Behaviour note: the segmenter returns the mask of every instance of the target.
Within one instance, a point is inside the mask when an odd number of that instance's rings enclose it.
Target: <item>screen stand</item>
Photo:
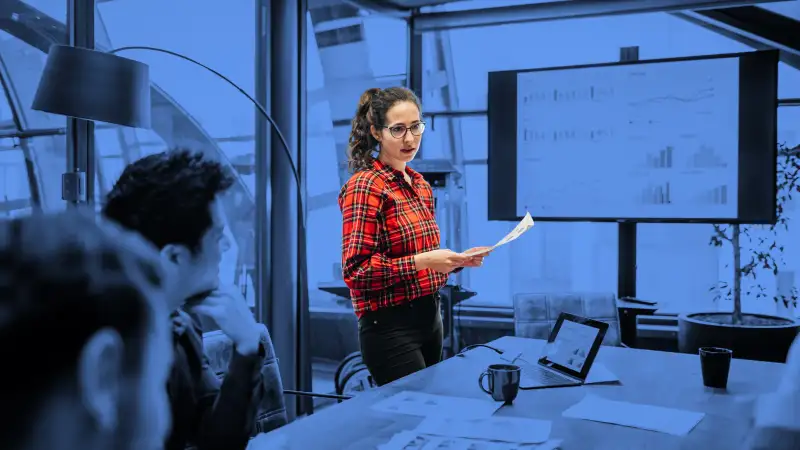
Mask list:
[[[618,298],[631,297],[636,298],[637,255],[637,223],[633,222],[620,222],[618,226]]]
[[[636,297],[637,259],[637,222],[620,222],[618,225],[618,289],[617,298],[630,297]],[[623,62],[635,61],[639,60],[639,46],[620,48],[620,61]]]

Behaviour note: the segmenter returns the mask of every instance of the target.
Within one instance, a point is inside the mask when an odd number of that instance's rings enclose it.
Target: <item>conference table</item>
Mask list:
[[[696,449],[703,448],[736,449],[745,439],[751,423],[752,397],[773,391],[784,368],[783,364],[733,359],[727,391],[703,387],[699,356],[693,355],[603,346],[595,359],[620,379],[618,384],[602,384],[520,391],[513,405],[501,407],[494,416],[519,417],[552,421],[551,439],[562,439],[562,450],[627,450]],[[395,433],[414,429],[424,418],[371,410],[372,405],[402,391],[416,391],[439,395],[473,398],[488,398],[478,385],[477,379],[489,364],[502,363],[498,354],[486,348],[476,348],[465,353],[464,357],[455,357],[385,386],[366,391],[348,400],[298,420],[273,432],[255,437],[247,450],[288,449],[309,450],[374,449],[390,440]],[[707,415],[687,436],[678,436],[609,424],[562,417],[562,412],[584,398],[589,393],[608,399],[702,412]],[[540,353],[545,341],[513,337],[503,337],[487,344],[510,354],[521,353],[531,361]]]

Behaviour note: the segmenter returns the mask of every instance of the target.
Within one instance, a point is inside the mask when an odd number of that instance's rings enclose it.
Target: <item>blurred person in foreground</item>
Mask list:
[[[172,412],[172,432],[166,444],[167,450],[184,450],[188,444],[201,450],[212,449],[237,450],[244,449],[254,431],[259,408],[265,399],[271,404],[270,410],[284,410],[280,380],[264,380],[261,370],[266,356],[265,348],[272,345],[263,328],[256,321],[238,289],[221,287],[219,277],[222,255],[231,245],[223,231],[226,223],[219,198],[234,184],[235,178],[220,163],[193,152],[176,150],[147,156],[127,166],[108,195],[103,210],[104,216],[142,235],[158,248],[163,262],[176,271],[181,289],[177,296],[179,301],[171,315],[175,323],[174,340],[174,365],[168,381],[168,389]],[[201,325],[188,312],[212,318],[233,343],[234,349],[224,381],[219,381],[204,352]]]
[[[7,450],[60,449],[103,450],[160,450],[170,425],[165,385],[172,355],[165,299],[169,283],[155,249],[139,237],[96,219],[96,215],[75,208],[52,216],[43,214],[0,222],[0,360],[4,366],[0,373],[0,398],[5,411],[0,428],[0,448]]]
[[[755,407],[753,412],[754,426],[744,447],[747,450],[795,450],[800,449],[800,336],[795,340],[788,353],[787,360],[781,380],[775,392],[758,397],[755,402]]]

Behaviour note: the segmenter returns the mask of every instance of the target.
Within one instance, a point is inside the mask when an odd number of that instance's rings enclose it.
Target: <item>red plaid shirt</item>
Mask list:
[[[445,285],[448,276],[429,269],[418,271],[413,260],[414,255],[438,249],[440,245],[440,231],[434,216],[434,202],[432,189],[420,174],[409,168],[405,168],[412,181],[411,186],[406,182],[402,173],[376,160],[372,169],[356,173],[342,188],[339,197],[339,205],[343,216],[342,265],[344,281],[351,290],[351,297],[356,315],[360,318],[365,312],[403,303],[416,298],[435,293]]]

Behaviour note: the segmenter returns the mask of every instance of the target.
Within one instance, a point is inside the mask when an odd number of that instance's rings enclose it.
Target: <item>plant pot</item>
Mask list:
[[[800,330],[800,322],[791,319],[761,314],[743,314],[743,325],[732,325],[732,312],[700,312],[679,316],[679,350],[683,353],[698,354],[700,347],[720,347],[732,350],[734,358],[776,362],[785,362],[789,348]]]

